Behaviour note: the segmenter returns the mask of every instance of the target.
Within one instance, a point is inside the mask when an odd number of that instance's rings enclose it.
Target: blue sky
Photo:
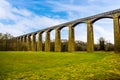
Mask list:
[[[83,18],[89,16],[104,12],[120,8],[120,1],[118,0],[0,0],[0,32],[3,33],[9,33],[15,36],[17,36],[31,32],[33,32],[44,28],[63,23],[77,19]],[[108,41],[109,41],[113,43],[114,39],[113,38],[113,20],[111,19],[103,19],[98,21],[93,24],[94,30],[94,36],[96,44],[99,38],[99,37],[103,37]],[[80,24],[75,27],[75,40],[87,41],[86,31],[86,24]],[[63,28],[61,32],[62,38],[63,39],[68,39],[68,28]],[[51,40],[54,39],[55,32],[54,29],[51,33]],[[45,37],[45,33],[43,33],[43,37]]]

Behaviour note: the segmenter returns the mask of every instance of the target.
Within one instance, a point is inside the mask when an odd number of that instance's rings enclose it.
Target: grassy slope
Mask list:
[[[90,79],[102,79],[100,80],[107,79],[120,79],[120,55],[112,53],[106,53],[102,52],[96,53],[84,53],[86,52],[79,53],[81,52],[75,53],[54,53],[32,52],[0,52],[0,80],[5,79],[21,79],[32,80],[36,79],[41,80],[78,80],[82,79],[86,80]]]

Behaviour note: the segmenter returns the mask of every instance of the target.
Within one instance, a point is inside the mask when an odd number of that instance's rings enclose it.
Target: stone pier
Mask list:
[[[87,52],[93,52],[94,50],[94,39],[93,36],[94,38],[93,32],[93,28],[91,20],[88,20],[87,23]]]
[[[32,51],[36,51],[36,34],[32,34]]]
[[[28,49],[26,50],[31,51],[31,35],[27,35],[27,47]]]
[[[58,28],[56,28],[55,33],[55,52],[61,52],[61,42],[60,29]]]
[[[38,40],[37,47],[37,51],[42,51],[42,32],[39,32],[38,35]]]
[[[115,52],[119,52],[120,50],[120,29],[119,20],[118,13],[114,13],[113,16],[114,29],[114,48]]]
[[[74,52],[75,50],[75,46],[74,33],[74,26],[73,28],[71,23],[69,26],[68,24],[69,29],[69,33],[68,44],[68,51],[70,52]]]
[[[48,30],[44,32],[46,32],[46,33],[45,46],[45,50],[46,52],[50,52],[50,32]]]

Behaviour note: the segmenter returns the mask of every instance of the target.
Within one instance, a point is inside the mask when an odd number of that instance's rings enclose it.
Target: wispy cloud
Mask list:
[[[69,18],[71,19],[69,20],[73,19],[77,19],[83,17],[85,17],[97,14],[103,12],[115,9],[120,8],[120,1],[106,0],[87,0],[83,2],[82,0],[74,0],[76,1],[72,0],[72,1],[71,0],[66,2],[62,1],[64,2],[54,1],[47,1],[48,4],[51,5],[53,11],[58,12],[65,12],[67,13]],[[75,2],[74,4],[70,4],[70,2],[72,2],[72,3]]]
[[[5,0],[0,0],[0,18],[1,22],[3,20],[14,22],[14,24],[8,24],[0,22],[0,28],[1,26],[0,32],[7,33],[5,32],[10,33],[15,36],[16,36],[27,33],[37,30],[41,29],[55,25],[65,22],[67,22],[63,19],[60,19],[52,18],[45,16],[40,16],[39,14],[39,16],[33,13],[28,10],[24,9],[20,9],[13,6],[8,2]]]

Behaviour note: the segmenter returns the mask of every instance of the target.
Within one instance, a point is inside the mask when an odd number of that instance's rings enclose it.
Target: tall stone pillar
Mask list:
[[[20,50],[23,51],[24,51],[23,46],[24,41],[24,37],[22,35],[21,40],[21,45]]]
[[[87,23],[87,52],[93,52],[94,50],[94,41],[93,28],[91,20],[88,20]]]
[[[38,51],[42,51],[42,32],[39,32],[38,35],[38,42],[37,45],[38,43],[37,48]]]
[[[36,34],[32,34],[32,51],[36,51]]]
[[[17,37],[16,40],[16,51],[19,51],[19,37]]]
[[[73,28],[71,24],[67,27],[69,27],[69,34],[68,47],[68,51],[70,52],[74,52],[75,50],[75,46],[74,33],[74,26]]]
[[[17,37],[17,44],[16,42],[17,46],[17,51],[21,50],[20,49],[20,37]]]
[[[17,51],[17,38],[15,36],[13,42],[14,40],[14,50]],[[5,40],[6,46],[6,51],[8,47],[7,43],[7,40]]]
[[[47,29],[46,33],[45,46],[45,51],[48,52],[50,51],[50,33]]]
[[[27,49],[27,36],[23,36],[23,50],[26,51]]]
[[[120,52],[120,31],[119,20],[118,13],[114,13],[113,17],[114,29],[114,48],[115,52]]]
[[[27,50],[30,51],[31,51],[31,35],[27,35]]]
[[[56,28],[56,32],[54,33],[56,33],[55,38],[55,52],[61,52],[61,40],[60,33],[60,29]]]

